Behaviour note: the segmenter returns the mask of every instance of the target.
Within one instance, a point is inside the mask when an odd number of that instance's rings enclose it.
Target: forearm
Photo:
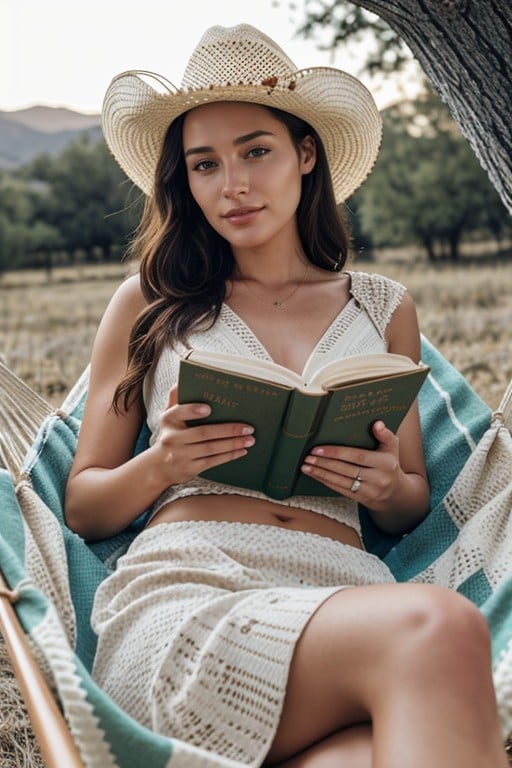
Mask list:
[[[153,449],[150,448],[116,468],[89,467],[82,470],[71,479],[66,490],[65,517],[68,527],[86,539],[91,540],[109,537],[124,529],[149,507],[168,485]]]
[[[430,508],[430,490],[427,482],[422,475],[414,473],[403,473],[400,481],[391,495],[373,508],[369,508],[369,513],[376,525],[384,531],[393,534],[403,534],[411,530],[425,518]]]

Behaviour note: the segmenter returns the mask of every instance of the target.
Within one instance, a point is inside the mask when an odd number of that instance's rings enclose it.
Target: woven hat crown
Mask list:
[[[182,80],[182,89],[207,89],[215,86],[240,85],[260,85],[271,78],[288,79],[297,69],[295,65],[275,42],[248,24],[241,24],[234,28],[226,28],[219,26],[212,27],[204,34],[189,61]]]

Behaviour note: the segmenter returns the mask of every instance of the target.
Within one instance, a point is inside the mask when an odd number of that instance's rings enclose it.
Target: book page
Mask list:
[[[290,387],[302,387],[303,383],[301,377],[293,371],[276,363],[251,357],[246,358],[239,355],[198,350],[193,350],[186,355],[186,359],[225,371],[263,380]]]
[[[349,382],[353,383],[393,375],[402,372],[410,371],[422,366],[417,366],[408,356],[390,353],[377,353],[369,355],[351,356],[329,363],[314,374],[307,385],[308,390],[311,386],[315,391],[320,387],[326,390]]]
[[[418,366],[409,358],[402,355],[387,353],[345,357],[331,362],[316,372],[308,381],[304,381],[301,376],[289,369],[274,362],[227,353],[212,352],[200,350],[192,350],[185,357],[190,360],[216,369],[289,387],[294,387],[306,393],[318,394],[349,382],[357,382],[416,369]]]

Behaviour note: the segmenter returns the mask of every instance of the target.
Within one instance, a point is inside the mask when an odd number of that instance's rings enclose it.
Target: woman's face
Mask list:
[[[287,228],[295,231],[295,216],[301,193],[302,175],[310,172],[314,166],[316,156],[314,140],[310,137],[305,138],[297,152],[286,126],[264,107],[250,103],[222,102],[196,107],[185,116],[183,131],[183,148],[191,193],[211,226],[235,248],[257,247],[268,243]]]

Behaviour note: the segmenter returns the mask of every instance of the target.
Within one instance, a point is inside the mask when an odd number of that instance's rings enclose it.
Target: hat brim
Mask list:
[[[122,73],[113,80],[105,95],[102,112],[103,131],[107,145],[120,166],[131,180],[147,195],[152,195],[155,173],[168,127],[177,117],[198,106],[213,102],[230,101],[255,103],[284,110],[306,121],[316,130],[323,143],[330,169],[335,196],[338,203],[347,200],[368,176],[378,155],[382,133],[381,117],[371,94],[361,82],[347,73],[333,68],[312,68],[295,72],[290,80],[262,85],[219,85],[206,89],[160,92],[154,89],[136,72]]]

